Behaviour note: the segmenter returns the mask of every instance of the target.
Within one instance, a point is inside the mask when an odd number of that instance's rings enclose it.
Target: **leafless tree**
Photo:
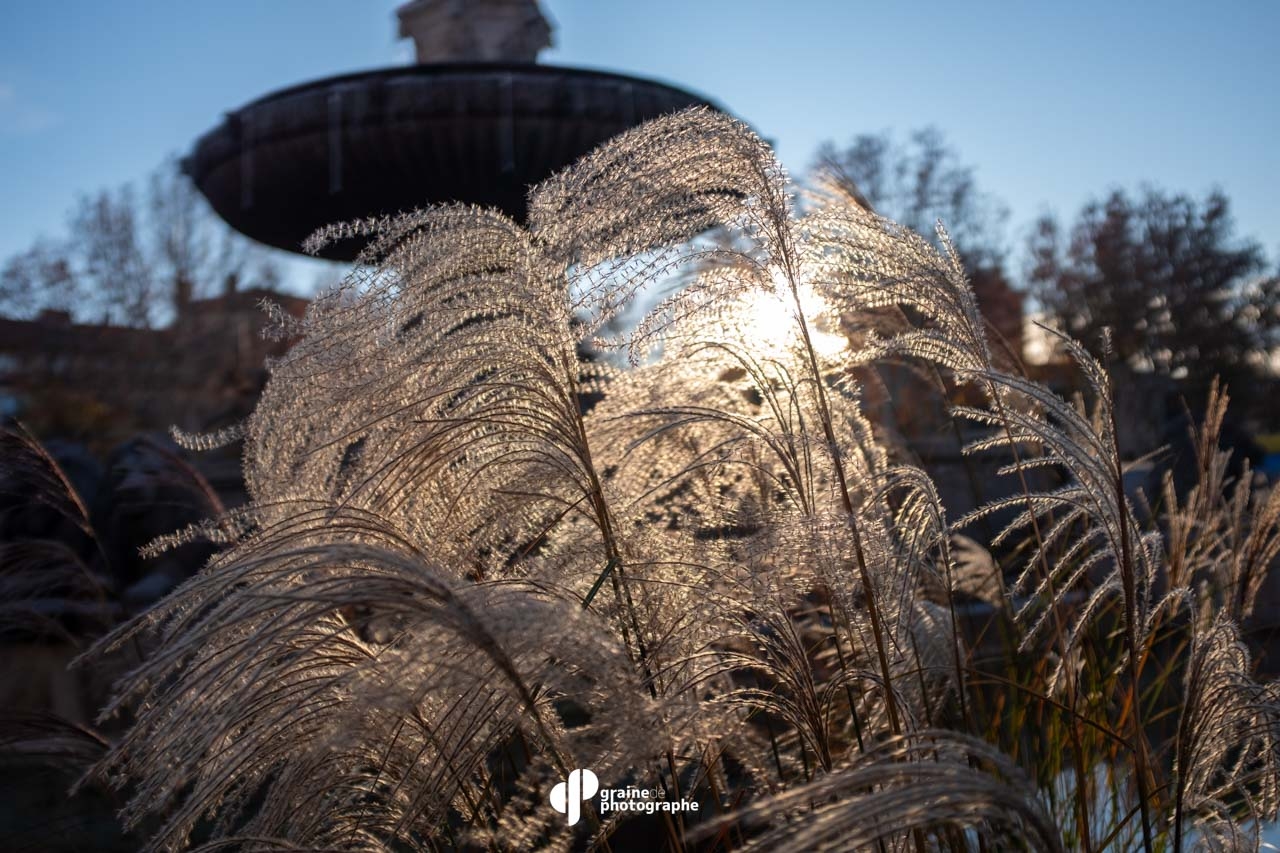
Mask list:
[[[41,238],[28,249],[10,258],[0,270],[0,314],[26,317],[46,308],[67,311],[79,319],[145,327],[160,323],[181,312],[190,301],[247,285],[276,289],[282,281],[281,269],[269,252],[237,234],[220,222],[176,162],[172,157],[151,173],[144,196],[128,185],[83,196],[69,217],[67,237],[57,239]]]
[[[219,221],[175,159],[171,158],[159,167],[150,177],[148,203],[154,270],[173,298],[174,310],[180,312],[192,298],[206,297],[246,282],[273,289],[282,280],[279,267],[265,250],[238,236]]]
[[[1003,225],[1009,214],[1003,204],[978,189],[973,167],[961,164],[957,152],[947,144],[943,133],[933,126],[911,132],[907,144],[898,144],[890,133],[860,134],[842,149],[828,141],[819,149],[814,171],[867,208],[898,222],[931,239],[938,221],[945,222],[950,237],[968,267],[999,265],[1005,254],[1001,247]]]
[[[155,288],[152,272],[143,252],[135,195],[128,185],[115,191],[103,190],[94,195],[82,197],[72,217],[70,252],[85,280],[87,293],[92,295],[104,321],[142,327],[152,325]]]
[[[77,303],[79,295],[78,279],[74,274],[64,246],[47,239],[39,239],[28,249],[10,258],[0,270],[0,313],[24,315],[41,308],[71,312]]]

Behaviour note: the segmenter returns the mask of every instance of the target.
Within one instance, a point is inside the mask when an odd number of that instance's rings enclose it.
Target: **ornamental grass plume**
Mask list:
[[[392,850],[575,848],[977,850],[1231,849],[1277,813],[1279,707],[1272,688],[1255,681],[1237,632],[1280,542],[1275,499],[1219,498],[1216,439],[1204,439],[1201,493],[1166,496],[1153,522],[1125,494],[1109,376],[1082,348],[1066,343],[1088,383],[1089,400],[1067,401],[993,360],[980,313],[956,255],[836,194],[799,210],[784,172],[765,143],[738,121],[700,109],[667,116],[624,134],[532,191],[527,227],[494,212],[454,205],[327,229],[312,245],[359,234],[371,238],[353,273],[311,305],[251,417],[223,440],[243,440],[249,505],[157,543],[156,550],[207,537],[224,546],[192,580],[99,643],[98,653],[138,638],[151,651],[103,713],[128,712],[134,722],[91,772],[127,792],[126,822],[154,827],[149,849]],[[860,406],[864,371],[884,358],[905,359],[975,393],[953,415],[977,426],[966,453],[999,453],[1024,490],[959,519],[949,517],[928,474],[885,446]],[[548,806],[547,793],[574,768],[590,768],[605,788],[635,785],[701,804],[699,812],[646,816],[600,814],[588,800],[576,827]],[[979,597],[1008,612],[998,664],[975,665],[960,611]],[[970,521],[1004,511],[1013,518],[993,543],[952,539]],[[896,309],[901,323],[848,338],[840,319]],[[1036,492],[1031,474],[1048,466],[1066,473],[1064,487]],[[1177,734],[1158,740],[1150,723],[1173,716]],[[586,344],[628,357],[581,359]],[[1003,545],[1014,561],[998,566],[987,551]]]

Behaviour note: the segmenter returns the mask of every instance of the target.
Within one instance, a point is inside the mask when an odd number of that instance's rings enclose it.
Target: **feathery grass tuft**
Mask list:
[[[228,545],[173,595],[102,641],[100,650],[146,635],[156,651],[124,681],[108,713],[129,709],[136,721],[93,772],[128,791],[127,821],[159,815],[153,850],[182,849],[196,834],[244,849],[561,849],[637,836],[666,849],[1099,850],[1235,838],[1276,814],[1274,691],[1256,682],[1236,635],[1277,552],[1277,505],[1242,488],[1222,499],[1215,438],[1205,438],[1200,492],[1164,495],[1163,514],[1143,515],[1123,488],[1111,385],[1103,366],[1067,341],[1091,390],[1089,404],[1066,401],[995,360],[957,255],[838,196],[802,214],[773,152],[741,123],[697,110],[660,119],[621,136],[532,192],[527,229],[494,212],[452,205],[327,230],[314,243],[359,233],[373,237],[354,273],[311,306],[242,433],[250,506],[160,546],[207,534]],[[999,454],[1023,492],[951,519],[930,476],[885,446],[860,406],[864,368],[883,358],[907,359],[977,392],[956,414],[979,430],[967,452]],[[699,813],[628,819],[593,811],[573,830],[545,802],[552,783],[585,766],[607,786],[637,785],[701,803]],[[1006,614],[997,665],[974,659],[965,615],[980,607]],[[992,543],[956,539],[959,528],[1008,509],[1013,519]],[[841,318],[899,310],[901,323],[851,338],[841,333]],[[630,367],[579,357],[588,342],[627,350]],[[1042,467],[1065,471],[1066,486],[1047,492],[1030,488]],[[1159,739],[1152,721],[1179,719],[1175,736]],[[1179,678],[1168,649],[1190,648]],[[996,565],[995,545],[1015,554],[1016,564]]]

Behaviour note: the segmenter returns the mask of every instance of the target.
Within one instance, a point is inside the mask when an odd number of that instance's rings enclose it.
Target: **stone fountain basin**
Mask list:
[[[222,123],[201,137],[182,166],[221,217],[239,231],[265,244],[297,252],[310,233],[327,224],[410,210],[431,203],[458,201],[498,208],[519,221],[525,217],[527,190],[619,133],[655,117],[696,105],[719,108],[701,96],[656,81],[599,71],[532,64],[446,63],[390,68],[323,79],[271,93],[227,115]],[[349,239],[326,248],[321,256],[336,260],[353,260],[363,242]]]

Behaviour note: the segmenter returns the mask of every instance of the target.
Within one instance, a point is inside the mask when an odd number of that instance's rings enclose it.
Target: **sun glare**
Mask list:
[[[751,344],[764,354],[780,355],[801,342],[801,331],[796,316],[796,301],[792,298],[787,281],[780,270],[774,273],[774,288],[772,292],[760,292],[745,306],[744,333]],[[799,285],[799,303],[816,353],[825,358],[835,357],[848,348],[848,338],[838,331],[837,321],[823,299],[805,281]]]

